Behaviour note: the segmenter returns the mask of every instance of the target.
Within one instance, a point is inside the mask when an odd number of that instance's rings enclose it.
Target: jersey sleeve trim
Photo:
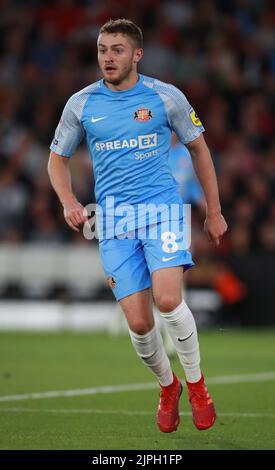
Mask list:
[[[166,109],[168,122],[170,126],[175,132],[182,143],[186,144],[194,140],[202,134],[205,130],[194,110],[183,93],[176,87],[170,84],[166,84],[158,80],[155,80],[154,88],[162,100]]]
[[[85,133],[81,120],[83,109],[92,92],[96,90],[100,85],[98,81],[75,94],[70,97],[65,106],[60,120],[55,132],[54,138],[50,146],[50,149],[62,156],[71,157],[75,152],[78,146],[84,137]]]

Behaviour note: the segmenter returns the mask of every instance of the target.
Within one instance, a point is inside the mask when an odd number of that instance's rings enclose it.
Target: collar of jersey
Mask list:
[[[112,96],[128,96],[134,94],[136,94],[138,90],[142,87],[143,83],[143,76],[140,74],[138,74],[139,79],[138,80],[135,85],[130,88],[126,90],[120,90],[116,91],[112,90],[106,86],[103,79],[100,80],[100,85],[102,90],[106,93]]]

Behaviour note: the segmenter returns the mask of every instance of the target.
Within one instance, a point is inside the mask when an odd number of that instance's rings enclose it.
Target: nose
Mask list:
[[[112,51],[107,51],[104,58],[105,60],[105,64],[113,62],[113,56]]]

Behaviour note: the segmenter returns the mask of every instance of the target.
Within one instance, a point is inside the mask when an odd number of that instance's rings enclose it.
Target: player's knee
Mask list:
[[[139,335],[143,335],[151,331],[154,325],[153,323],[142,320],[136,320],[132,322],[131,323],[129,326],[131,330],[132,331],[137,334]]]
[[[162,312],[167,313],[172,311],[176,309],[179,304],[181,303],[181,299],[176,296],[165,294],[160,294],[156,299],[155,297],[155,302],[157,306],[161,313]]]

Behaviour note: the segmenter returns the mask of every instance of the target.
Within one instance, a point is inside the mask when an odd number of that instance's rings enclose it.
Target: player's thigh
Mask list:
[[[138,334],[145,334],[153,328],[154,324],[154,320],[152,308],[152,295],[151,290],[152,289],[148,288],[125,297],[119,301],[121,307],[125,316],[130,329]]]
[[[117,301],[118,301],[135,293],[151,287],[151,280],[141,243],[136,239],[106,239],[99,242],[99,250],[102,262],[103,268],[109,283],[109,285]]]
[[[148,227],[146,232],[143,232],[144,236],[141,239],[145,257],[149,271],[151,275],[157,270],[175,267],[180,267],[183,272],[187,271],[190,267],[194,266],[192,255],[186,248],[182,241],[183,236],[180,230],[174,231],[164,231],[166,226],[165,224],[159,223],[159,224]],[[165,275],[166,279],[170,277]]]
[[[182,236],[180,233],[168,232],[162,233],[162,228],[160,223],[155,232],[155,238],[146,236],[142,241],[143,247],[147,264],[152,278],[152,289],[154,301],[161,312],[169,312],[173,310],[181,303],[182,297],[183,272],[187,270],[194,265],[191,253],[183,247],[181,243]]]

